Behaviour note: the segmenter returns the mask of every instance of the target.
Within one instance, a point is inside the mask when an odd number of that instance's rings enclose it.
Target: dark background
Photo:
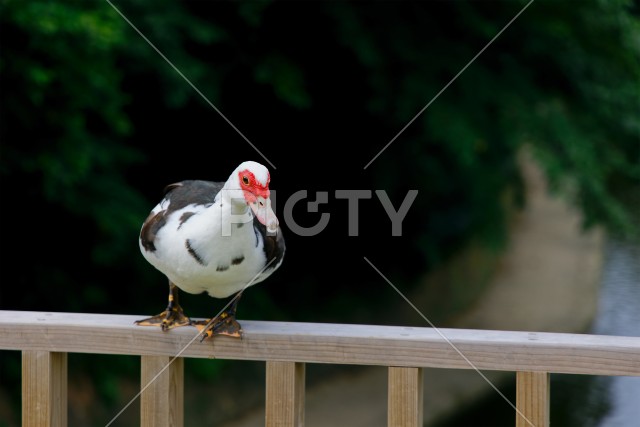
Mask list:
[[[570,197],[585,216],[585,226],[602,225],[612,233],[637,234],[623,200],[640,183],[639,10],[635,2],[535,2],[365,171],[364,167],[527,3],[518,1],[457,2],[290,2],[118,1],[113,3],[277,168],[271,168],[271,187],[277,191],[277,208],[288,247],[283,265],[271,278],[246,292],[239,308],[239,319],[395,324],[412,320],[398,315],[390,302],[399,297],[363,259],[364,255],[401,289],[413,290],[427,273],[441,267],[471,242],[497,254],[505,246],[508,215],[525,204],[516,155],[528,146],[544,168],[554,189]],[[140,226],[169,183],[185,179],[223,180],[244,159],[269,164],[164,60],[105,1],[0,1],[0,251],[0,309],[143,314],[155,314],[166,306],[166,279],[140,256],[137,239]],[[319,209],[332,215],[328,226],[319,236],[298,237],[283,225],[282,210],[288,195],[300,190],[329,192],[329,203]],[[410,188],[420,191],[403,223],[403,237],[391,237],[391,223],[377,197],[360,201],[359,236],[349,238],[347,201],[334,199],[335,189],[385,189],[397,209]],[[205,296],[182,296],[186,312],[195,317],[211,317],[225,303]],[[3,384],[20,387],[16,360],[1,354]],[[304,201],[293,211],[298,224],[312,226],[320,213],[306,213]],[[135,371],[128,363],[107,365],[92,374],[105,379],[116,370]],[[432,320],[444,322],[456,312],[446,309]],[[446,293],[430,304],[447,306]]]

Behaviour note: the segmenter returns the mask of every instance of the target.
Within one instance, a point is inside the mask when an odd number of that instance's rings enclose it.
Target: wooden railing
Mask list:
[[[266,426],[300,426],[304,424],[305,362],[389,366],[388,399],[388,426],[422,426],[422,376],[424,367],[510,371],[517,371],[516,426],[549,426],[549,373],[640,376],[640,338],[597,335],[449,329],[381,326],[242,321],[245,334],[242,340],[223,337],[210,341],[195,340],[193,328],[180,328],[164,333],[155,328],[134,326],[133,322],[142,316],[0,311],[0,350],[22,350],[22,421],[24,426],[65,426],[67,419],[67,353],[141,355],[141,383],[144,388],[164,367],[169,366],[141,394],[141,426],[183,426],[183,357],[266,361]]]

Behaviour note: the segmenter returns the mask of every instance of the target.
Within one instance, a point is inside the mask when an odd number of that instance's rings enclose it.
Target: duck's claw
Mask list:
[[[201,343],[206,338],[211,338],[216,335],[224,335],[236,338],[242,338],[243,333],[241,326],[235,318],[234,314],[226,311],[222,313],[212,321],[211,320],[193,321],[192,324],[199,330],[202,335]]]
[[[185,315],[180,307],[174,308],[170,310],[168,309],[157,315],[152,317],[136,321],[135,324],[142,326],[160,326],[164,332],[165,331],[177,327],[191,325],[191,320]]]

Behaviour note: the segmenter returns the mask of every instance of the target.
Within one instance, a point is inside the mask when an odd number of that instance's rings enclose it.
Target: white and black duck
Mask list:
[[[135,322],[144,326],[154,325],[166,330],[177,326],[194,325],[200,329],[204,338],[216,335],[242,336],[242,329],[235,317],[238,299],[246,287],[263,281],[279,268],[283,260],[286,245],[279,224],[271,205],[269,185],[270,177],[267,167],[252,161],[247,161],[239,165],[231,174],[226,182],[214,182],[198,180],[189,180],[169,185],[165,189],[165,196],[145,220],[140,233],[139,244],[143,257],[169,278],[169,302],[165,311],[153,317]],[[224,298],[237,294],[229,308],[210,321],[191,321],[183,312],[178,300],[178,288],[192,294],[207,292],[211,297]]]

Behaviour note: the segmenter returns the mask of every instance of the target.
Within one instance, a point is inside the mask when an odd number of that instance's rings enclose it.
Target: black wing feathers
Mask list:
[[[167,212],[169,213],[183,208],[191,204],[202,205],[214,203],[215,197],[224,186],[224,182],[214,182],[198,180],[188,180],[169,185],[165,189],[165,196],[170,202]]]
[[[174,212],[192,204],[200,205],[204,205],[213,203],[217,195],[224,185],[224,182],[214,182],[198,180],[187,180],[180,182],[171,184],[165,187],[164,191],[165,199],[169,200],[169,205],[166,210],[163,210],[156,213],[151,213],[144,223],[140,233],[140,238],[142,246],[148,251],[156,251],[154,242],[159,229],[165,225],[167,216]]]

